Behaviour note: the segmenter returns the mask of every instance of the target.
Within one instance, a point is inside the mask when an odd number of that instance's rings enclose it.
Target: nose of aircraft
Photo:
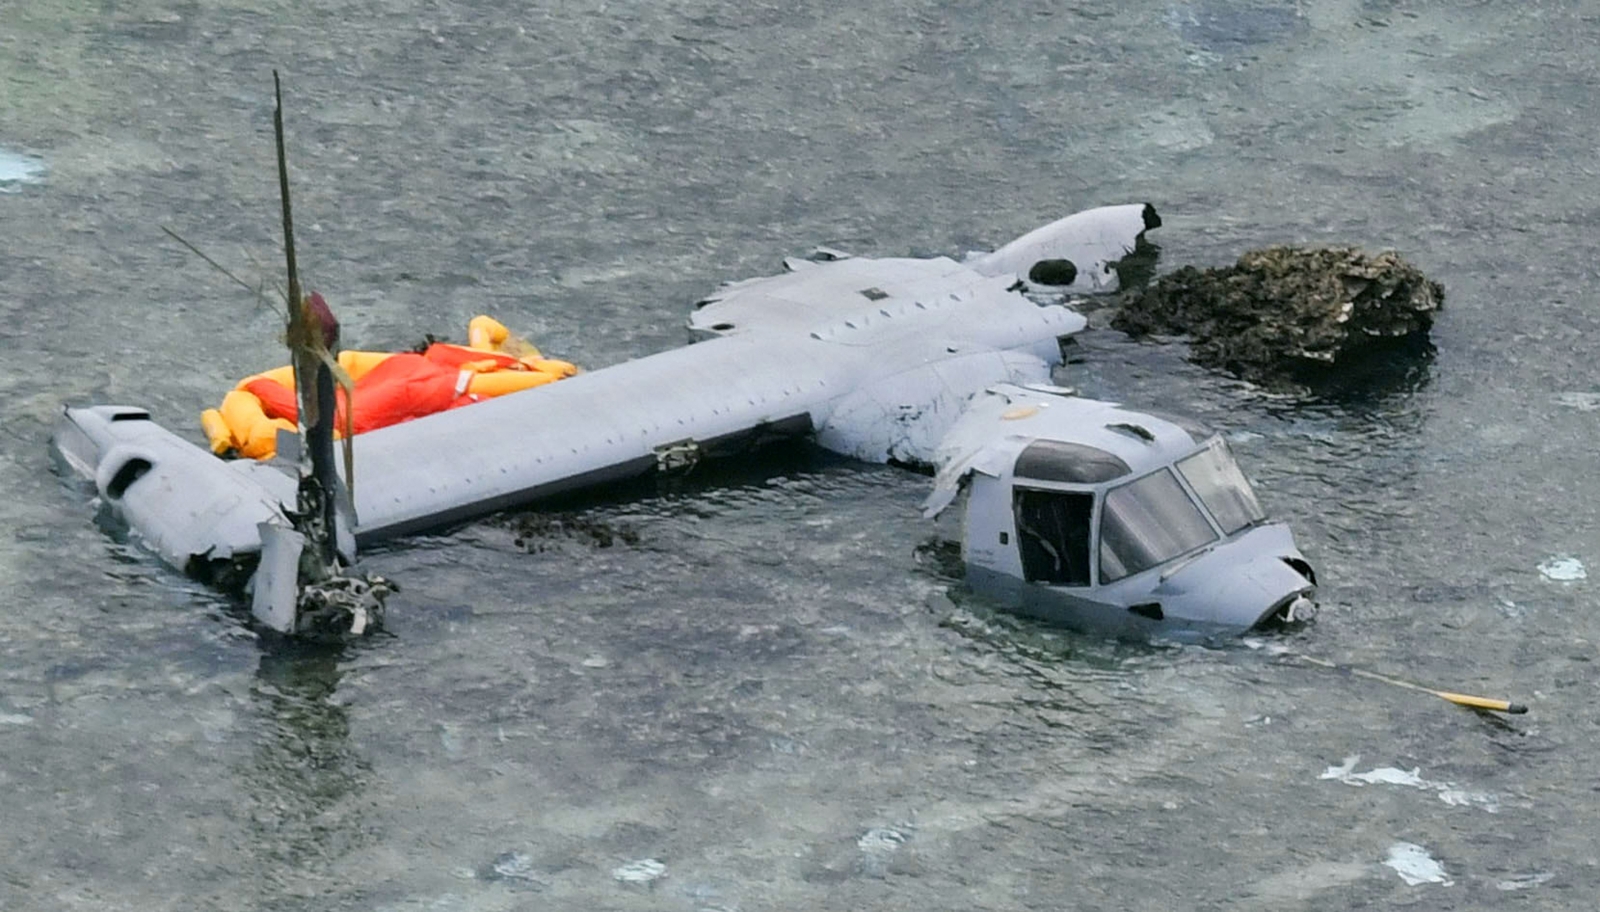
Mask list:
[[[1231,574],[1209,593],[1210,608],[1221,623],[1250,629],[1274,621],[1284,622],[1307,619],[1314,611],[1315,585],[1294,566],[1288,556],[1262,555],[1254,558]]]
[[[1245,630],[1267,623],[1305,620],[1314,613],[1315,578],[1310,566],[1295,546],[1286,527],[1276,525],[1260,527],[1239,539],[1226,544],[1172,573],[1157,591],[1166,590],[1167,616],[1203,625]]]
[[[1207,570],[1220,575],[1213,585],[1203,587],[1187,608],[1195,614],[1195,620],[1241,629],[1249,629],[1271,621],[1292,621],[1309,618],[1317,588],[1288,561],[1277,555],[1261,555],[1245,563],[1207,568],[1195,566],[1194,570]]]

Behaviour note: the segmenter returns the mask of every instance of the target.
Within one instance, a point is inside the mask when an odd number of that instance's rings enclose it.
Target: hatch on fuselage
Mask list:
[[[1055,490],[1017,486],[1012,503],[1024,580],[1066,586],[1087,586],[1091,585],[1091,547],[1095,500],[1094,490]],[[1127,463],[1110,452],[1085,444],[1045,439],[1030,443],[1018,456],[1012,471],[1015,477],[1069,485],[1094,485],[1128,475],[1131,471]]]

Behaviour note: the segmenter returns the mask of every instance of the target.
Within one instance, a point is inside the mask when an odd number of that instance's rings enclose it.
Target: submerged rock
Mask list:
[[[1443,288],[1390,250],[1372,256],[1352,247],[1310,248],[1276,246],[1245,253],[1234,266],[1215,269],[1182,268],[1142,288],[1126,292],[1110,325],[1131,335],[1188,335],[1191,340],[1191,359],[1205,366],[1219,368],[1253,379],[1286,375],[1339,365],[1395,348],[1396,341],[1425,336],[1443,302]]]
[[[507,523],[514,533],[515,546],[531,553],[539,553],[550,549],[558,541],[573,540],[598,548],[609,548],[615,546],[638,546],[641,540],[636,529],[625,523],[613,523],[603,518],[592,517],[582,513],[555,513],[533,512],[510,518]]]

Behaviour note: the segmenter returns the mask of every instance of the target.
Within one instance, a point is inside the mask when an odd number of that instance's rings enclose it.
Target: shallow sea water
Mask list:
[[[853,3],[524,4],[388,0],[126,0],[112,4],[33,0],[0,17],[0,147],[42,162],[44,180],[7,182],[0,209],[0,592],[0,907],[8,910],[1033,909],[1591,908],[1600,892],[1593,579],[1547,579],[1551,559],[1600,563],[1593,457],[1597,440],[1593,231],[1600,221],[1591,102],[1600,16],[1590,4],[1389,2]],[[269,102],[273,66],[284,71],[302,269],[362,347],[406,346],[488,311],[558,355],[594,368],[682,343],[686,310],[720,281],[762,274],[819,243],[876,255],[961,253],[1090,205],[1149,200],[1163,213],[1163,266],[1224,264],[1254,245],[1304,241],[1398,248],[1448,289],[1433,356],[1379,385],[1319,396],[1273,393],[1185,364],[1182,349],[1088,331],[1061,379],[1096,395],[1198,416],[1226,430],[1271,512],[1289,521],[1324,581],[1319,621],[1263,648],[1110,644],[1016,621],[966,597],[922,547],[936,531],[916,514],[926,479],[801,450],[566,505],[568,532],[500,516],[373,552],[370,567],[401,582],[387,635],[338,651],[265,645],[226,601],[96,528],[84,488],[50,473],[45,440],[63,403],[129,402],[187,430],[238,376],[277,363],[275,313],[164,237],[168,225],[256,284],[279,275]],[[1509,723],[1283,659],[1284,648],[1532,706]],[[1358,787],[1322,774],[1354,758],[1388,778]],[[1489,799],[1451,804],[1433,784]],[[627,530],[603,548],[585,528]]]

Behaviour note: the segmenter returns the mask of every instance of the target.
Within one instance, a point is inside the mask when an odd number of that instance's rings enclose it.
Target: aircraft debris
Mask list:
[[[1582,561],[1577,558],[1566,555],[1558,555],[1546,559],[1536,567],[1544,578],[1559,582],[1571,582],[1585,580],[1587,576],[1587,571]]]
[[[1132,637],[1232,634],[1263,624],[1304,620],[1312,610],[1316,575],[1284,524],[1270,522],[1223,438],[1198,424],[1086,399],[1053,382],[1052,368],[1062,363],[1061,341],[1087,323],[1071,306],[1029,297],[1031,266],[1052,260],[1045,276],[1076,289],[1109,293],[1121,279],[1116,267],[1161,220],[1147,203],[1081,211],[1035,230],[992,253],[966,258],[869,258],[836,252],[785,261],[785,273],[731,283],[697,304],[688,326],[697,342],[488,401],[345,437],[362,472],[348,516],[356,544],[402,535],[636,476],[680,473],[688,466],[785,439],[806,438],[835,453],[867,461],[933,469],[938,473],[924,512],[934,516],[964,494],[967,583],[1016,610],[1061,624]],[[293,483],[271,467],[239,468],[157,427],[136,409],[69,409],[53,439],[69,465],[100,483],[102,500],[179,569],[225,557],[264,555],[260,568],[286,575],[280,551],[312,554],[315,528],[289,530],[284,517],[320,517],[327,502],[301,503],[307,479],[331,491],[340,478],[302,469],[299,494],[283,497]],[[319,579],[261,583],[271,605],[256,612],[268,626],[298,628],[306,613],[275,602]],[[181,470],[185,484],[160,489],[122,470],[134,460],[156,478]],[[524,547],[555,530],[530,529]]]
[[[1497,813],[1500,808],[1498,800],[1493,794],[1467,791],[1452,783],[1429,780],[1421,776],[1420,767],[1404,770],[1392,767],[1377,767],[1363,773],[1355,772],[1355,766],[1361,758],[1356,756],[1347,757],[1339,766],[1329,766],[1318,778],[1322,780],[1331,780],[1354,786],[1381,784],[1405,786],[1436,793],[1439,800],[1448,805],[1478,807],[1490,813]]]
[[[627,863],[612,870],[612,878],[624,884],[634,886],[649,886],[667,874],[667,866],[654,858],[647,858]]]
[[[1399,842],[1389,847],[1384,864],[1395,870],[1407,885],[1437,884],[1450,887],[1455,882],[1448,875],[1441,863],[1434,859],[1424,847],[1410,842]]]

